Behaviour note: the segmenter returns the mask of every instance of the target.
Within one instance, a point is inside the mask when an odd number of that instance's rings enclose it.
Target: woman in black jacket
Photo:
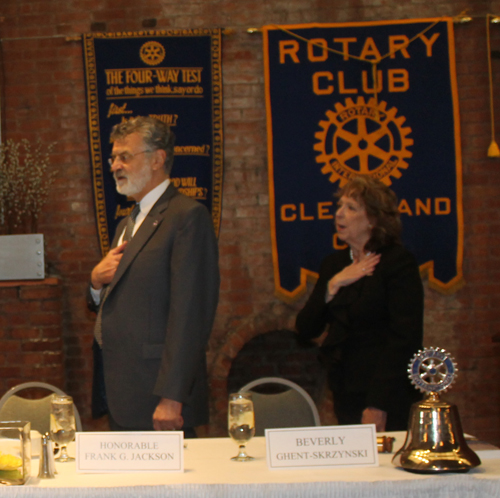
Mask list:
[[[407,367],[414,354],[422,347],[423,325],[423,290],[418,267],[414,257],[400,243],[401,226],[396,196],[393,191],[379,181],[367,176],[359,176],[346,184],[337,195],[339,199],[335,219],[338,237],[349,246],[326,257],[322,263],[316,285],[308,301],[297,317],[296,326],[301,339],[318,338],[328,326],[328,332],[322,344],[321,355],[327,365],[329,384],[334,396],[334,408],[339,424],[375,423],[377,431],[407,430],[409,407],[420,397],[408,378]]]

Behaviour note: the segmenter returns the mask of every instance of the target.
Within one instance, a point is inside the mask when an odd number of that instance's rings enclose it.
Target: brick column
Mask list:
[[[61,282],[56,277],[38,281],[18,281],[0,282],[0,396],[13,386],[23,382],[34,381],[47,382],[62,388],[64,387],[61,298],[62,294]]]

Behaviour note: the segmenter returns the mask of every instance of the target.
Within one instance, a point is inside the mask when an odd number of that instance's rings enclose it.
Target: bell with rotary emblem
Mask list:
[[[445,350],[431,347],[418,352],[410,362],[408,372],[413,384],[421,391],[427,394],[425,400],[413,404],[410,412],[408,430],[404,445],[393,457],[393,464],[411,472],[430,474],[448,472],[465,472],[481,464],[479,457],[467,445],[463,433],[457,407],[440,400],[439,394],[445,391],[454,380],[457,370],[452,358]]]

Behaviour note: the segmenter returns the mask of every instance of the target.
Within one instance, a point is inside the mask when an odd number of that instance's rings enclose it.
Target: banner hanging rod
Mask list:
[[[0,42],[5,41],[9,41],[30,40],[53,39],[62,38],[69,42],[74,41],[81,41],[81,35],[47,35],[45,36],[22,37],[0,38]]]
[[[81,41],[83,35],[64,35],[60,34],[58,35],[32,36],[33,37],[18,37],[0,38],[0,42],[7,41],[33,40],[49,39],[53,39],[64,38],[66,42]],[[222,31],[222,35],[229,35],[234,34],[235,30],[231,28],[223,28]],[[183,28],[178,30],[181,31],[189,28]],[[159,29],[154,31],[168,31]],[[103,32],[99,31],[94,33],[103,33]],[[140,31],[146,31],[144,30],[137,30]],[[105,34],[109,32],[104,32]]]
[[[494,14],[470,15],[465,11],[457,15],[452,17],[454,24],[466,24],[473,21],[475,19],[481,19],[488,16],[491,18],[490,21],[491,24],[500,24],[500,15]],[[247,34],[254,34],[261,33],[263,29],[256,27],[251,27],[246,29]]]

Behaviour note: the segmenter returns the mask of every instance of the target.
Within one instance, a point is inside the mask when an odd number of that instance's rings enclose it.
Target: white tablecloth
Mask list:
[[[264,438],[255,438],[247,444],[248,453],[255,457],[255,461],[242,463],[229,460],[237,453],[237,446],[228,438],[186,440],[184,473],[76,474],[74,462],[56,464],[58,473],[55,479],[37,479],[38,459],[33,459],[32,478],[25,486],[0,487],[0,498],[20,497],[25,498],[118,498],[194,497],[199,498],[242,497],[246,498],[281,497],[310,498],[314,497],[357,498],[401,497],[406,498],[469,498],[500,497],[500,451],[478,452],[483,464],[465,474],[450,474],[428,475],[410,473],[392,466],[390,454],[379,454],[379,467],[287,470],[268,470],[266,460]],[[402,445],[404,433],[397,433],[396,450]]]

